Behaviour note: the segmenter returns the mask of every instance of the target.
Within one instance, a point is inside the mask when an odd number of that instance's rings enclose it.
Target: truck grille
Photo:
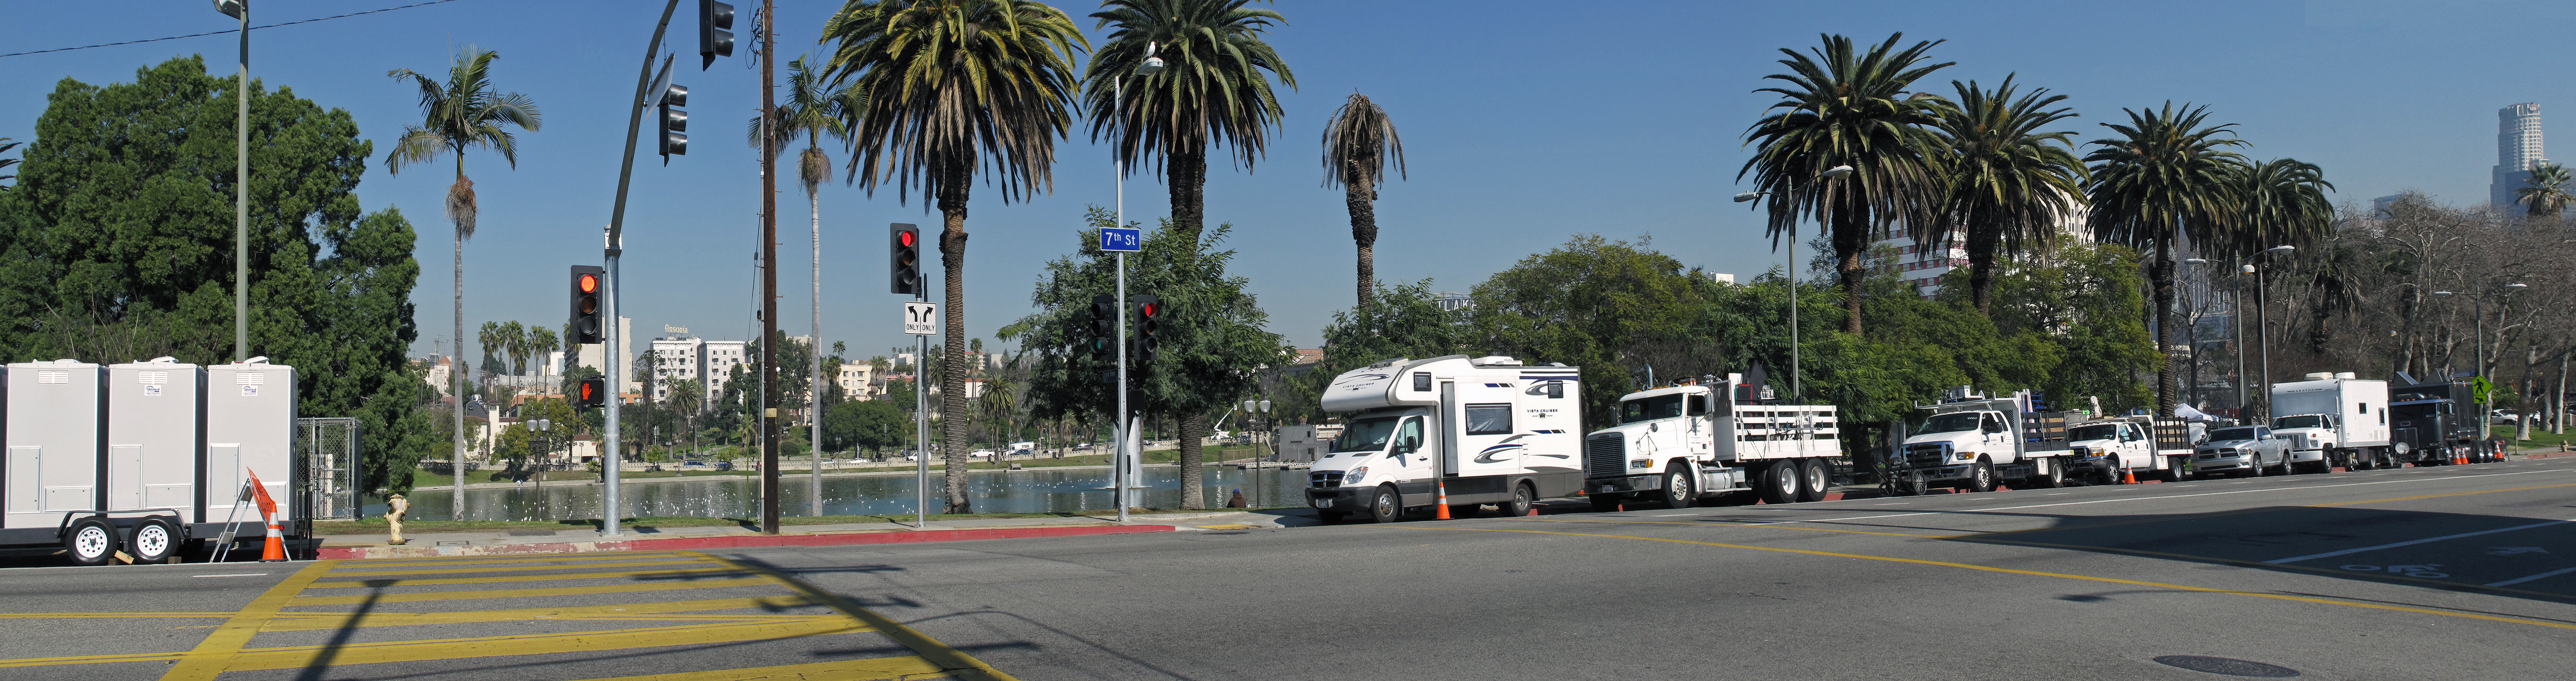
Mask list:
[[[1341,471],[1324,471],[1310,473],[1310,479],[1311,487],[1318,488],[1336,488],[1341,486],[1345,473]]]
[[[1601,477],[1622,475],[1626,472],[1625,439],[1623,434],[1609,433],[1594,437],[1586,441],[1586,471],[1588,476]]]
[[[1927,442],[1907,445],[1905,461],[1911,467],[1937,467],[1947,462],[1951,458],[1952,442]]]

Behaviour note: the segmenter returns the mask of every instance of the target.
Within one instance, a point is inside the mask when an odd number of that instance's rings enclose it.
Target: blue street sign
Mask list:
[[[1102,250],[1112,252],[1141,252],[1141,228],[1101,228]]]

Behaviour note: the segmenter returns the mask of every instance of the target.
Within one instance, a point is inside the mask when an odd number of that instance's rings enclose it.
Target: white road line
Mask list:
[[[270,573],[237,573],[235,574],[220,574],[194,575],[191,577],[202,578],[236,577],[259,576],[265,576]]]
[[[2491,587],[2513,585],[2572,572],[2576,572],[2576,567],[2571,567],[2509,580],[2492,583],[2485,585]]]
[[[1693,516],[1699,515],[1701,514],[1689,513],[1684,513],[1682,514],[1667,514],[1652,516],[1653,517],[1670,517]]]
[[[2071,494],[2072,493],[2051,493],[2044,496],[2059,496]]]
[[[1900,505],[1909,505],[1908,503],[1900,502],[1898,503],[1890,503],[1874,504],[1879,506]]]
[[[2566,520],[2555,520],[2517,526],[2412,540],[2381,545],[2265,561],[2268,564],[2285,564],[2320,558],[2339,556],[2371,551],[2467,537],[2549,526],[2576,521],[2576,518]]]
[[[1825,523],[1952,513],[1973,513],[2077,505],[2254,493],[2407,483],[2416,482],[2447,481],[2487,477],[2510,476],[2563,471],[2545,470],[2539,471],[2411,478],[2397,480],[2310,486],[2297,488],[2272,488],[2098,500],[1946,511],[1935,511],[1808,520],[1785,520],[1763,523],[1747,523],[1748,527],[1773,524]]]

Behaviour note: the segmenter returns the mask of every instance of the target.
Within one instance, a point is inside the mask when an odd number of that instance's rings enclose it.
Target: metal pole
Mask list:
[[[821,397],[824,393],[821,356],[820,311],[820,249],[819,198],[817,193],[809,192],[809,201],[813,202],[816,217],[813,226],[813,267],[810,271],[812,283],[812,335],[809,344],[809,369],[807,418],[809,422],[809,448],[813,461],[813,469],[810,473],[809,494],[810,516],[818,517],[824,515],[822,475],[824,451],[821,418],[823,414]]]
[[[1787,268],[1788,280],[1789,324],[1792,360],[1792,370],[1790,376],[1792,383],[1793,401],[1803,401],[1802,386],[1800,379],[1800,363],[1798,317],[1798,297],[1796,288],[1797,280],[1795,270],[1795,250],[1797,243],[1794,221],[1790,233]],[[1754,397],[1759,397],[1758,389]]]
[[[2476,342],[2478,346],[2475,353],[2477,364],[2475,368],[2475,376],[2482,379],[2486,378],[2485,372],[2487,369],[2486,346],[2483,339],[2483,295],[2471,296],[2475,307]],[[2477,402],[2473,394],[2473,409],[2477,410],[2480,430],[2475,441],[2482,442],[2492,432],[2491,415],[2492,410],[2486,406],[2489,402]],[[2490,380],[2490,395],[2492,390],[2492,380]]]
[[[926,396],[928,343],[929,335],[917,337],[917,353],[913,363],[915,371],[916,403],[915,457],[918,465],[916,486],[917,498],[915,531],[924,529],[926,525],[928,454],[927,400]],[[926,287],[923,282],[916,281],[916,302],[926,302]]]
[[[2260,368],[2265,389],[2260,396],[2262,400],[2261,423],[2267,425],[2272,415],[2273,405],[2270,400],[2273,380],[2269,368],[2267,283],[2264,279],[2264,274],[2259,267],[2256,273],[2256,301],[2258,325],[2257,343],[2259,347],[2260,359]]]
[[[1117,348],[1116,387],[1116,441],[1111,459],[1112,468],[1113,500],[1117,507],[1118,521],[1123,524],[1129,521],[1127,496],[1131,481],[1126,480],[1128,447],[1134,425],[1129,420],[1128,383],[1125,251],[1116,253],[1116,290],[1115,295],[1117,315],[1115,344]],[[1123,165],[1113,154],[1113,172],[1116,186],[1115,215],[1116,227],[1124,228],[1123,205]],[[1113,102],[1123,102],[1123,74],[1113,80]]]
[[[2243,297],[2242,293],[2243,273],[2242,268],[2238,266],[2231,298],[2231,328],[2234,338],[2235,361],[2237,370],[2232,381],[2235,385],[2238,399],[2237,403],[2237,411],[2240,422],[2246,421],[2249,398],[2246,383],[2249,377],[2245,361],[2245,352],[2243,348],[2242,317]]]
[[[237,121],[236,229],[236,276],[235,280],[236,306],[236,327],[235,362],[244,362],[249,358],[247,328],[248,268],[247,189],[250,183],[248,157],[248,98],[251,86],[249,74],[249,4],[246,0],[240,6],[241,27],[239,32],[240,56]],[[457,479],[463,480],[460,472]]]
[[[776,534],[779,530],[778,494],[779,490],[777,423],[766,405],[780,404],[776,357],[781,339],[778,332],[776,258],[776,145],[764,143],[762,147],[762,174],[761,219],[763,340],[764,350],[761,355],[763,410],[756,414],[761,432],[762,491],[761,518],[763,534]],[[764,134],[772,127],[775,114],[773,65],[774,39],[774,8],[771,0],[763,0],[760,14],[761,109]]]
[[[621,400],[615,399],[620,383],[615,356],[618,306],[619,261],[622,254],[622,225],[641,116],[652,78],[652,57],[657,53],[678,0],[669,0],[650,41],[640,70],[636,97],[630,104],[629,130],[604,250],[603,285],[606,290],[603,312],[608,321],[602,336],[603,377],[611,396],[604,408],[604,428],[603,443],[607,452],[614,453],[622,443],[619,434]],[[622,513],[619,470],[622,466],[622,458],[619,464],[605,467],[602,536],[619,536]],[[462,447],[454,467],[457,477],[457,508],[462,509]],[[459,431],[462,432],[461,410],[463,397],[459,394]],[[451,367],[460,364],[451,357]]]

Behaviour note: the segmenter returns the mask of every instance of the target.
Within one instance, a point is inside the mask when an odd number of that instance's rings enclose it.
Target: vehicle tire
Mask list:
[[[2160,476],[2163,481],[2169,483],[2181,482],[2184,478],[2183,469],[2185,464],[2183,459],[2168,457],[2167,466]]]
[[[1393,523],[1401,519],[1404,509],[1401,504],[1401,497],[1392,486],[1380,486],[1373,495],[1369,510],[1373,521],[1379,523]]]
[[[2063,488],[2066,484],[2066,476],[2064,467],[2053,461],[2048,473],[2035,476],[2032,480],[2035,486],[2042,488]]]
[[[2113,486],[2123,484],[2124,480],[2118,460],[2107,463],[2102,469],[2099,477],[2098,484],[2106,486]]]
[[[1341,522],[1345,516],[1345,512],[1333,511],[1317,511],[1317,519],[1323,524],[1335,524]]]
[[[1981,455],[1973,466],[1968,484],[1969,491],[1976,493],[1989,493],[1995,491],[1996,485],[1992,465],[1989,458]]]
[[[1691,507],[1696,500],[1698,493],[1697,480],[1689,464],[1676,462],[1670,465],[1664,476],[1663,487],[1660,493],[1661,500],[1670,508],[1683,509]]]
[[[1528,515],[1534,506],[1535,494],[1529,483],[1524,482],[1515,486],[1513,494],[1509,500],[1497,504],[1498,510],[1503,517],[1520,517]]]
[[[1805,502],[1824,501],[1831,488],[1828,464],[1823,458],[1800,459],[1798,464],[1799,484],[1798,501]]]
[[[118,537],[111,524],[103,518],[92,516],[78,519],[70,524],[64,538],[65,546],[68,555],[76,565],[90,566],[103,565],[111,561],[118,548]]]
[[[1621,493],[1595,493],[1586,496],[1595,512],[1613,512],[1618,511],[1625,500],[1625,495]]]
[[[138,564],[160,563],[168,560],[179,552],[182,546],[179,531],[169,520],[158,516],[150,516],[139,520],[128,536],[129,553]]]
[[[1761,475],[1761,502],[1769,504],[1782,504],[1791,503],[1798,500],[1801,474],[1794,460],[1776,460],[1766,466]]]

